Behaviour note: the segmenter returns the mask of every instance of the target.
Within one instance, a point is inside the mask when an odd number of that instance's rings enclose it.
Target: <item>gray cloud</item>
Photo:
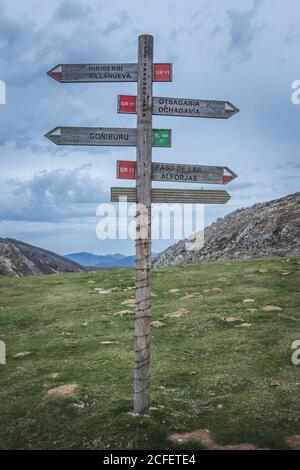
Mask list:
[[[275,169],[285,169],[283,168],[292,169],[300,169],[300,162],[298,161],[289,161],[281,165],[276,166]]]
[[[262,30],[262,26],[258,26],[255,22],[255,18],[257,13],[257,9],[262,2],[262,0],[255,0],[252,8],[246,11],[242,11],[235,9],[231,9],[227,12],[230,23],[230,40],[229,47],[233,52],[237,52],[241,61],[248,59],[251,55],[250,50],[251,45],[258,34]]]
[[[103,33],[106,34],[111,34],[125,27],[129,22],[129,16],[125,10],[122,10],[119,19],[115,21],[110,23],[103,29]]]
[[[63,124],[68,125],[70,116],[83,116],[89,111],[90,118],[99,115],[99,108],[94,108],[94,99],[91,95],[92,88],[84,85],[79,85],[80,93],[71,94],[68,99],[68,92],[75,90],[77,86],[60,85],[46,75],[47,71],[59,63],[80,63],[122,61],[118,59],[121,49],[116,42],[109,41],[99,30],[97,15],[90,15],[90,7],[86,7],[85,14],[89,15],[88,20],[83,21],[81,16],[74,13],[69,18],[73,20],[71,26],[65,19],[68,9],[68,2],[62,2],[46,28],[42,28],[26,18],[11,17],[0,13],[0,79],[5,81],[7,86],[7,105],[0,110],[0,143],[4,144],[9,141],[14,141],[22,147],[29,146],[33,149],[34,141],[43,136],[49,129],[52,121],[54,126],[60,124],[54,116],[59,116]],[[125,12],[116,20],[119,26],[111,24],[111,28],[119,28],[128,20]],[[94,126],[100,125],[95,118]],[[72,3],[72,10],[76,11]],[[91,85],[95,89],[98,85]]]
[[[34,174],[33,178],[25,181],[13,180],[7,180],[1,188],[1,198],[2,202],[0,212],[0,220],[33,221],[52,221],[77,217],[90,217],[95,215],[95,209],[98,204],[108,200],[108,195],[104,189],[102,180],[98,178],[92,178],[88,172],[88,166],[82,166],[82,167],[70,170],[62,169],[53,170],[48,172],[44,171]]]
[[[286,37],[285,40],[285,42],[291,45],[294,45],[296,43],[300,43],[300,33],[298,32],[289,32]]]
[[[92,10],[89,6],[85,5],[78,1],[65,0],[61,3],[60,3],[54,14],[54,19],[57,19],[61,21],[65,21],[77,19],[82,19],[92,12]]]

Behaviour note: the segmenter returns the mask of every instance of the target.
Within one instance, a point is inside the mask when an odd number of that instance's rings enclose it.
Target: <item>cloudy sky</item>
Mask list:
[[[226,188],[233,198],[224,206],[207,206],[205,210],[206,224],[235,209],[298,191],[300,167],[299,154],[300,106],[292,103],[292,82],[300,78],[299,48],[300,44],[300,2],[296,0],[171,0],[144,2],[136,0],[55,0],[42,2],[38,0],[0,0],[0,79],[6,83],[6,105],[0,105],[0,237],[13,237],[63,254],[76,251],[90,251],[101,254],[112,252],[134,254],[133,240],[99,240],[96,235],[96,207],[103,202],[109,202],[109,187],[122,184],[116,177],[116,159],[135,159],[135,149],[118,148],[58,147],[42,136],[55,126],[135,127],[136,116],[116,114],[117,94],[136,94],[136,83],[102,84],[59,84],[45,74],[58,63],[102,63],[135,62],[137,55],[137,36],[145,32],[155,37],[154,52],[155,62],[173,62],[173,83],[154,84],[154,95],[222,100],[230,100],[241,112],[227,120],[200,119],[154,116],[152,126],[173,129],[173,147],[169,149],[153,149],[153,160],[229,166],[239,177]],[[153,250],[158,251],[173,241],[154,242]],[[196,188],[200,186],[180,184],[180,188]]]

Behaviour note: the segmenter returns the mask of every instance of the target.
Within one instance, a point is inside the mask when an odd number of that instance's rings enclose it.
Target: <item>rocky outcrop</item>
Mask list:
[[[218,220],[204,230],[204,247],[199,247],[194,243],[193,249],[186,249],[191,247],[192,241],[183,240],[165,250],[156,257],[153,263],[154,267],[160,267],[172,265],[222,260],[256,258],[279,256],[291,256],[300,255],[300,192],[268,202],[257,204],[249,208],[240,209]]]
[[[83,271],[83,268],[78,264],[52,252],[39,248],[30,245],[13,239],[5,238],[0,238],[0,274],[15,276],[25,276],[45,274],[50,274],[62,272],[78,272]]]

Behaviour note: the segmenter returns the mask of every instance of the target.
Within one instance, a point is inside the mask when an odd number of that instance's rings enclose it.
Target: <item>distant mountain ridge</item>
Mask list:
[[[129,257],[118,253],[114,254],[102,255],[97,255],[92,253],[86,252],[79,252],[77,253],[72,253],[65,255],[65,259],[66,258],[73,261],[85,267],[89,267],[93,266],[96,267],[113,266],[119,262]]]
[[[248,208],[239,209],[218,220],[204,230],[204,247],[195,246],[193,250],[186,250],[186,239],[171,246],[159,254],[155,259],[153,264],[155,268],[173,265],[222,260],[258,258],[277,256],[295,256],[300,255],[300,192],[299,192],[268,202],[256,204]]]
[[[102,255],[96,255],[92,253],[86,252],[80,252],[78,253],[72,253],[65,255],[65,259],[66,258],[75,262],[86,268],[92,267],[101,269],[124,268],[130,268],[135,266],[135,255],[131,255],[127,256],[119,253],[114,254]],[[158,255],[156,253],[152,253],[152,260]]]
[[[0,274],[14,276],[25,276],[47,274],[52,274],[62,272],[80,272],[85,270],[80,265],[57,254],[47,250],[24,243],[24,242],[8,238],[0,238]]]

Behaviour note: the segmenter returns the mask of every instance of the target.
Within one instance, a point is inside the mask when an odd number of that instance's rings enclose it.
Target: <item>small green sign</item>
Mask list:
[[[153,147],[171,147],[171,130],[169,129],[153,129],[152,132],[152,143]]]

